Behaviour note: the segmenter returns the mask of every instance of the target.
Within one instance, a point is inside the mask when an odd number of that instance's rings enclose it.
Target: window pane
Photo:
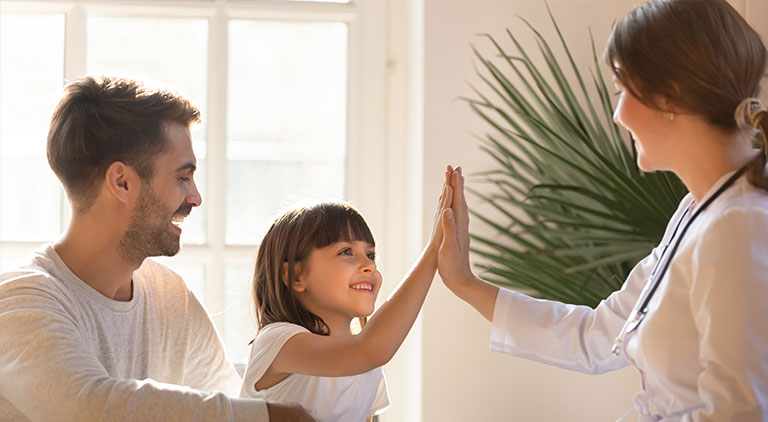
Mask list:
[[[0,240],[45,241],[53,239],[60,231],[62,190],[45,157],[46,138],[52,111],[60,95],[63,82],[64,54],[64,15],[27,15],[3,14],[0,18]]]
[[[195,103],[205,119],[206,114],[207,80],[208,21],[204,19],[136,18],[92,16],[88,18],[87,33],[88,50],[87,55],[87,73],[92,74],[115,74],[154,80],[173,87]],[[192,127],[192,136],[197,157],[200,162],[196,179],[204,204],[194,211],[185,222],[183,239],[185,243],[205,243],[204,226],[206,185],[204,168],[206,128],[204,123]]]
[[[223,331],[223,340],[230,359],[235,363],[245,363],[248,359],[250,348],[248,344],[254,337],[256,332],[255,317],[251,292],[251,280],[253,273],[253,264],[241,264],[239,265],[228,265],[226,272],[226,296],[225,327]]]
[[[228,206],[227,219],[227,241],[232,244],[256,244],[260,242],[275,217],[287,208],[307,201],[325,199],[339,199],[343,197],[344,165],[339,163],[305,162],[271,162],[249,161],[230,161],[228,171],[229,189],[227,195]]]
[[[227,242],[237,244],[254,244],[259,242],[266,228],[279,208],[298,198],[317,197],[342,197],[344,193],[347,129],[347,26],[343,23],[274,22],[233,20],[230,24],[228,119],[228,147]]]

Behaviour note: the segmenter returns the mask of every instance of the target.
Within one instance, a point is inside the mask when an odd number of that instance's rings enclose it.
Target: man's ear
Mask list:
[[[303,277],[300,276],[301,272],[300,264],[295,262],[294,267],[294,280],[289,280],[288,262],[283,262],[281,272],[282,272],[281,276],[282,281],[286,286],[290,288],[295,292],[300,293],[306,291],[306,285],[304,282]]]
[[[105,173],[105,184],[109,192],[117,199],[122,202],[127,203],[133,198],[138,195],[139,190],[138,183],[138,175],[133,168],[119,161],[115,161],[107,169]]]

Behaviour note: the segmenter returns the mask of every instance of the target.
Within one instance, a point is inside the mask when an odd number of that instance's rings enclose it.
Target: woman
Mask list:
[[[646,171],[673,171],[690,190],[669,223],[661,243],[633,269],[624,285],[594,309],[532,298],[491,285],[473,275],[469,263],[468,215],[463,194],[463,177],[453,189],[460,205],[454,208],[455,219],[442,219],[446,237],[440,251],[439,272],[447,287],[492,322],[491,349],[594,375],[633,364],[642,377],[642,387],[634,401],[641,420],[768,420],[768,198],[768,174],[766,170],[768,113],[757,99],[760,81],[766,71],[766,48],[758,35],[725,0],[660,0],[639,6],[616,25],[608,43],[606,58],[612,68],[619,98],[613,119],[633,134],[639,167]],[[755,150],[750,143],[757,128],[763,132],[762,150]]]

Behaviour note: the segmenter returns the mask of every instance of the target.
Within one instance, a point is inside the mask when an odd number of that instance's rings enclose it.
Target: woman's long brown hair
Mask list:
[[[746,129],[738,126],[734,115],[738,105],[746,99],[758,97],[761,79],[765,78],[768,55],[763,39],[726,0],[657,0],[639,6],[616,25],[609,40],[605,57],[615,76],[631,93],[648,107],[663,111],[654,100],[660,97],[665,98],[682,112],[701,116],[714,126],[731,133]],[[753,126],[761,131],[763,152],[750,163],[747,176],[752,185],[768,190],[768,175],[765,170],[768,147],[768,114],[764,110],[751,120]]]

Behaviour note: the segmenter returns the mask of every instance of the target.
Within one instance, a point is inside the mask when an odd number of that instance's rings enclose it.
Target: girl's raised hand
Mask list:
[[[438,206],[435,214],[432,233],[427,246],[427,250],[436,254],[443,239],[443,231],[441,223],[441,216],[445,210],[451,208],[453,201],[453,186],[451,183],[451,179],[454,172],[451,166],[447,166],[445,173],[445,178],[438,201]]]

